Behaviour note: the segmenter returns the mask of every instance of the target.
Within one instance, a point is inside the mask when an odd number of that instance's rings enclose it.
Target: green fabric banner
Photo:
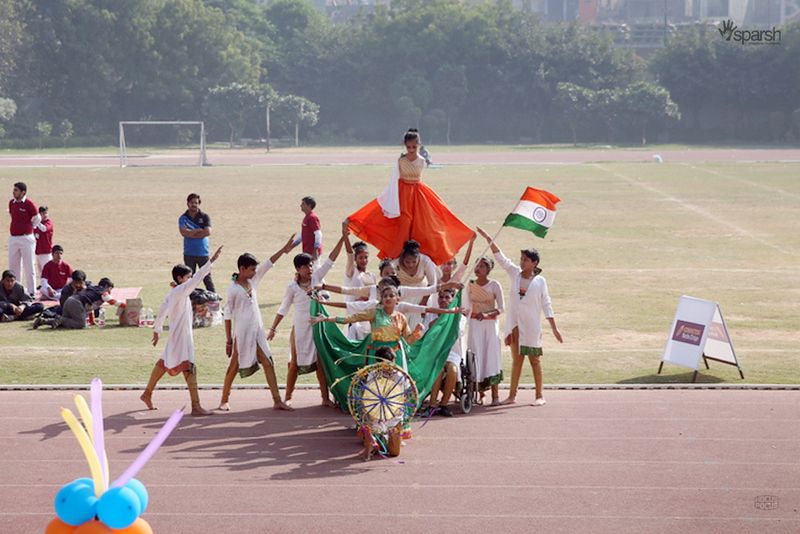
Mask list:
[[[328,384],[336,400],[343,409],[347,411],[347,393],[351,382],[350,377],[362,367],[375,362],[375,358],[366,356],[366,350],[371,341],[370,336],[360,342],[347,339],[336,323],[327,323],[323,322],[313,326],[313,333],[319,360],[323,367]],[[460,314],[443,314],[418,342],[409,345],[402,341],[408,363],[408,373],[416,384],[420,402],[427,397],[436,378],[443,368],[450,350],[458,338]],[[319,315],[329,316],[324,306],[312,300],[310,312],[312,316]],[[461,294],[459,293],[452,306],[460,306]],[[400,366],[400,354],[396,354],[397,362]]]

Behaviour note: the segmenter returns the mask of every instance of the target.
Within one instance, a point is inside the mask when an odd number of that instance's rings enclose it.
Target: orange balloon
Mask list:
[[[47,525],[45,530],[45,534],[74,534],[74,532],[77,527],[65,523],[56,517]]]
[[[112,534],[119,532],[110,528],[103,523],[96,519],[94,519],[75,528],[72,534]]]
[[[140,517],[133,524],[128,527],[124,529],[113,531],[117,534],[153,534],[153,531],[148,522]]]

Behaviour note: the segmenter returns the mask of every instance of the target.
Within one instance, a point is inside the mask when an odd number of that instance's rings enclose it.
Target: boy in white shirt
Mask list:
[[[244,378],[257,372],[259,365],[263,366],[266,379],[274,402],[273,407],[277,410],[292,410],[280,397],[271,351],[258,304],[258,287],[263,277],[279,258],[293,247],[294,234],[288,242],[260,266],[254,255],[247,253],[243,254],[237,259],[238,272],[234,276],[234,282],[227,291],[225,311],[226,353],[230,361],[225,377],[219,410],[230,411],[229,398],[233,382],[237,373]]]
[[[168,372],[171,377],[183,372],[189,391],[193,416],[211,415],[210,411],[203,409],[200,403],[197,382],[192,326],[193,322],[193,312],[189,295],[211,271],[212,265],[220,255],[222,248],[221,246],[205,265],[193,275],[190,267],[182,264],[176,265],[172,270],[172,275],[175,285],[161,306],[154,327],[152,338],[153,347],[158,344],[166,318],[170,318],[170,335],[160,358],[153,369],[147,386],[140,398],[150,410],[156,409],[152,402],[152,394],[159,380]]]

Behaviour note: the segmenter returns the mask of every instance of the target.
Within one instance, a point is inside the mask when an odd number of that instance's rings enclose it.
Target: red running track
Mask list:
[[[731,390],[583,391],[549,390],[547,406],[476,407],[471,414],[413,424],[414,436],[397,459],[377,459],[365,463],[355,457],[359,447],[349,416],[316,405],[318,391],[298,390],[295,413],[272,411],[266,391],[238,390],[233,392],[233,412],[202,418],[187,417],[139,476],[149,489],[151,504],[144,516],[157,533],[364,532],[565,532],[662,533],[687,532],[800,532],[800,392]],[[1,392],[0,533],[39,533],[54,515],[52,499],[62,484],[90,474],[76,440],[59,418],[59,406],[72,406],[73,391]],[[104,394],[107,445],[112,475],[121,473],[149,441],[171,411],[187,402],[185,391],[158,391],[155,397],[161,411],[142,411],[137,391],[109,391]],[[217,402],[219,391],[200,391],[207,406]]]

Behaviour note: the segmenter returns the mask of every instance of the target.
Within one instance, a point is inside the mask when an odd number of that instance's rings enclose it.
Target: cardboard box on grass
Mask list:
[[[141,298],[130,298],[126,300],[125,306],[120,316],[120,326],[139,326],[140,317],[143,312],[143,302]]]

